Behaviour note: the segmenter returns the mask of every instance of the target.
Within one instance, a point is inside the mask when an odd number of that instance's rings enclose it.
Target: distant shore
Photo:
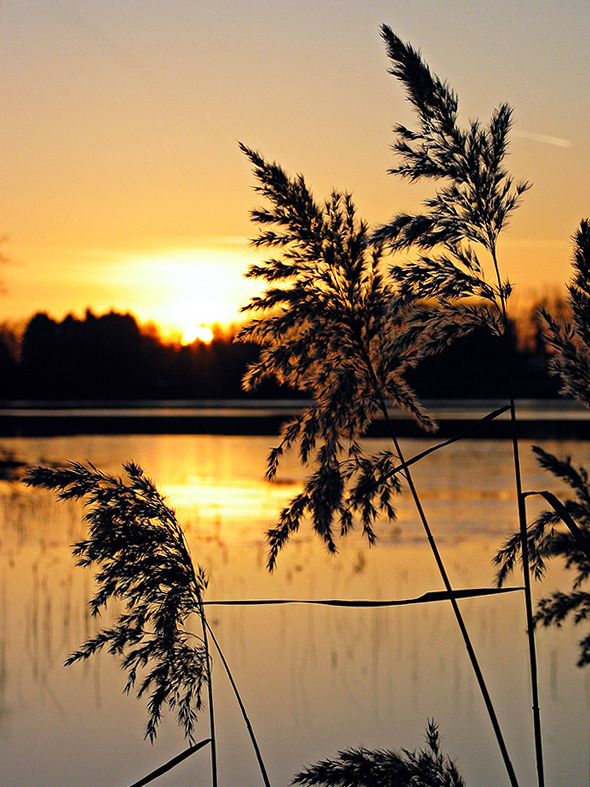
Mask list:
[[[303,400],[238,400],[89,401],[0,401],[0,437],[30,437],[87,434],[204,434],[273,435],[279,432],[281,424],[298,414],[310,402]],[[590,439],[590,411],[575,403],[559,400],[519,400],[517,404],[520,437],[526,439]],[[446,438],[473,426],[469,438],[504,438],[510,436],[509,412],[476,427],[477,422],[506,404],[499,400],[457,400],[425,400],[425,405],[439,422],[438,436]],[[388,414],[396,434],[401,437],[419,437],[424,436],[411,417],[393,407]],[[389,427],[383,420],[373,424],[369,436],[387,435]]]

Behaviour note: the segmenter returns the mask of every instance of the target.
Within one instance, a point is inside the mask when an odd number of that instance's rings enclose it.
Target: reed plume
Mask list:
[[[497,240],[529,184],[525,182],[515,182],[504,167],[512,116],[512,109],[505,103],[494,111],[487,126],[476,120],[463,129],[458,120],[458,98],[448,84],[432,73],[418,52],[384,24],[382,34],[391,63],[390,72],[406,87],[406,95],[416,112],[418,125],[415,130],[399,124],[394,127],[395,138],[392,149],[400,162],[388,172],[414,182],[425,178],[437,185],[434,195],[424,201],[424,212],[414,214],[400,213],[376,230],[373,237],[394,253],[411,249],[417,252],[413,259],[394,260],[390,274],[398,284],[401,297],[409,301],[426,303],[420,319],[461,321],[464,298],[479,313],[482,324],[487,324],[494,334],[504,332],[499,316],[512,288],[508,281],[501,281],[496,258]],[[494,262],[497,282],[487,282],[481,254],[482,249],[488,252]]]
[[[396,138],[392,148],[400,161],[390,172],[415,182],[423,177],[443,182],[434,195],[425,201],[426,212],[414,215],[403,213],[379,229],[376,236],[398,250],[414,246],[429,250],[443,244],[455,258],[456,250],[460,256],[456,259],[480,275],[477,258],[469,249],[466,258],[460,244],[466,242],[480,244],[492,254],[498,237],[529,185],[525,182],[515,183],[504,167],[512,115],[512,109],[505,103],[494,111],[488,125],[484,126],[477,119],[463,129],[458,122],[458,101],[456,93],[432,71],[414,48],[400,39],[386,24],[380,29],[391,63],[390,72],[405,86],[407,98],[415,110],[418,120],[418,129],[412,130],[398,123],[394,128]]]
[[[426,747],[415,751],[368,750],[364,747],[351,749],[339,753],[337,758],[325,760],[307,768],[295,776],[292,784],[304,787],[390,787],[394,785],[398,787],[465,787],[465,783],[459,774],[453,762],[442,753],[438,728],[434,721],[429,721],[426,732]]]
[[[550,353],[549,372],[558,377],[561,384],[561,392],[564,396],[573,398],[590,408],[590,220],[584,219],[573,237],[574,245],[574,254],[572,262],[574,275],[568,287],[568,303],[571,319],[566,322],[555,319],[548,311],[543,309],[541,313],[545,326],[545,337]]]
[[[190,632],[188,625],[191,616],[202,616],[202,599],[207,583],[204,570],[200,567],[194,568],[186,541],[174,513],[138,465],[131,463],[123,465],[125,474],[123,478],[103,473],[90,464],[70,463],[64,468],[34,467],[25,476],[25,484],[54,491],[61,500],[84,499],[86,508],[85,520],[88,526],[88,538],[75,544],[73,551],[79,566],[94,568],[97,589],[89,604],[93,616],[97,618],[112,600],[124,602],[125,608],[113,627],[101,629],[67,659],[67,665],[89,657],[102,649],[120,657],[122,666],[127,673],[126,692],[136,689],[137,697],[147,696],[148,719],[145,734],[151,741],[155,740],[165,705],[175,714],[186,736],[193,744],[197,714],[203,703],[202,689],[209,684],[209,657],[204,640]]]
[[[315,402],[301,416],[284,426],[281,443],[270,453],[267,474],[271,479],[284,452],[297,444],[301,461],[313,467],[303,490],[281,514],[278,525],[268,532],[270,569],[274,567],[279,551],[307,514],[331,551],[336,549],[334,529],[345,536],[359,514],[369,543],[376,541],[374,524],[380,508],[393,519],[392,494],[400,489],[393,461],[399,460],[451,601],[513,786],[517,782],[484,680],[408,466],[390,423],[394,451],[365,457],[358,441],[377,416],[388,422],[388,404],[398,405],[410,412],[427,431],[435,426],[404,377],[408,370],[480,325],[505,338],[508,325],[506,302],[512,288],[501,280],[496,253],[496,240],[529,184],[515,183],[504,168],[512,112],[506,104],[494,112],[487,127],[474,120],[465,130],[458,123],[458,101],[453,91],[429,70],[419,54],[384,25],[381,30],[392,65],[390,72],[402,82],[419,118],[417,131],[396,125],[394,151],[402,161],[391,172],[414,181],[425,177],[441,184],[420,215],[398,214],[391,222],[372,231],[356,217],[351,196],[335,191],[322,205],[315,201],[301,174],[290,179],[281,167],[242,145],[258,180],[257,189],[271,204],[252,212],[252,220],[263,227],[253,245],[278,250],[279,254],[249,269],[248,276],[264,280],[267,290],[244,309],[254,315],[238,337],[261,345],[260,358],[244,378],[247,389],[270,377],[305,391]],[[411,249],[419,251],[416,259],[391,265],[389,275],[384,275],[383,253]],[[487,282],[480,258],[481,247],[490,254],[497,281]],[[517,441],[514,446],[519,513],[524,523]],[[515,422],[514,398],[511,393],[511,416]],[[534,675],[534,649],[530,647]]]
[[[316,201],[302,176],[289,177],[278,164],[266,161],[260,154],[242,144],[242,149],[251,162],[258,182],[257,189],[271,204],[252,212],[253,221],[264,228],[253,243],[256,248],[265,247],[281,252],[260,264],[250,266],[247,276],[264,280],[267,290],[243,308],[253,316],[239,333],[237,339],[261,345],[259,360],[249,368],[243,383],[248,390],[270,377],[306,392],[314,402],[283,428],[280,443],[270,453],[266,476],[274,479],[282,454],[297,446],[301,463],[315,466],[302,491],[281,514],[279,524],[268,532],[270,569],[275,566],[277,555],[306,514],[330,551],[335,552],[337,538],[351,530],[356,515],[360,518],[364,533],[371,544],[376,540],[374,524],[381,509],[391,519],[396,516],[392,502],[400,487],[393,468],[400,460],[391,450],[366,456],[358,441],[375,419],[382,416],[387,403],[397,405],[411,414],[425,430],[433,431],[436,426],[405,379],[405,373],[417,363],[425,350],[430,333],[400,335],[408,315],[382,271],[381,245],[372,242],[367,224],[357,218],[352,198],[347,193],[333,192],[323,204]]]
[[[374,525],[381,512],[390,519],[395,519],[394,497],[401,491],[396,468],[400,462],[399,450],[365,454],[358,441],[376,420],[388,417],[387,408],[395,405],[409,413],[427,433],[436,431],[436,424],[406,380],[407,371],[481,324],[502,328],[493,312],[467,303],[455,308],[452,317],[409,303],[385,272],[381,242],[374,240],[366,222],[357,218],[351,195],[335,191],[322,204],[315,199],[301,174],[291,178],[277,163],[267,161],[261,154],[241,144],[253,167],[258,183],[256,188],[271,204],[252,211],[252,221],[264,227],[252,245],[280,252],[260,264],[250,265],[246,276],[263,280],[267,289],[241,310],[250,312],[250,319],[238,333],[237,340],[260,344],[260,355],[244,377],[244,388],[251,391],[268,378],[305,392],[314,402],[282,428],[281,441],[269,454],[266,477],[274,479],[282,456],[296,447],[302,464],[313,466],[303,491],[282,511],[277,526],[268,531],[270,569],[275,567],[279,552],[307,515],[329,550],[335,552],[338,538],[349,533],[357,517],[370,544],[378,539]]]

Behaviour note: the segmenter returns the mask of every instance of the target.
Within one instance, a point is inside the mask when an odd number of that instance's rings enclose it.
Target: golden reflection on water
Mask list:
[[[421,744],[427,717],[437,718],[445,744],[470,783],[490,787],[505,783],[501,762],[448,604],[367,610],[295,605],[276,607],[209,607],[209,617],[243,695],[275,785],[285,784],[300,767],[349,746],[414,747]],[[172,719],[166,719],[155,748],[143,742],[144,704],[121,694],[125,678],[108,654],[64,670],[65,657],[110,617],[91,621],[86,604],[93,588],[89,573],[75,567],[68,546],[83,535],[81,504],[57,504],[49,494],[0,482],[0,756],[3,786],[131,784],[185,747]],[[7,441],[28,461],[90,460],[103,470],[118,472],[122,461],[134,458],[168,496],[187,532],[193,557],[210,574],[209,600],[267,598],[315,599],[322,598],[401,599],[443,587],[407,497],[401,497],[397,523],[381,523],[381,544],[372,550],[356,535],[342,543],[338,557],[329,556],[305,529],[283,553],[273,576],[266,573],[264,531],[301,484],[302,469],[289,458],[274,485],[263,480],[269,438],[132,436]],[[416,467],[416,478],[454,587],[492,585],[491,556],[513,527],[510,445],[484,440],[453,446]],[[522,597],[518,594],[466,600],[460,603],[500,715],[522,787],[534,784]],[[574,667],[577,632],[566,626],[563,630],[538,632],[542,709],[546,738],[547,784],[587,785],[589,678]],[[249,743],[218,661],[215,665],[221,784],[259,785]],[[165,784],[207,783],[207,756],[196,755],[171,774]],[[525,474],[530,487],[545,488],[549,485],[524,448]],[[586,461],[584,444],[547,447]],[[565,580],[562,572],[555,570],[543,592]]]

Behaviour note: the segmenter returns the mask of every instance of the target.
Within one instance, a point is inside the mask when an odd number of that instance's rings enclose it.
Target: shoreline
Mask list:
[[[309,400],[237,400],[87,401],[18,401],[0,402],[0,437],[29,437],[89,434],[196,434],[276,435],[283,423],[300,413]],[[518,400],[517,407],[520,439],[590,439],[590,411],[575,403],[564,400]],[[434,438],[448,438],[474,425],[468,436],[472,438],[504,438],[512,436],[508,411],[478,427],[474,424],[507,403],[501,400],[425,400],[424,405],[439,422],[439,429]],[[391,408],[388,415],[399,437],[433,437],[424,433],[407,413]],[[366,436],[387,436],[388,427],[385,421],[376,421]]]

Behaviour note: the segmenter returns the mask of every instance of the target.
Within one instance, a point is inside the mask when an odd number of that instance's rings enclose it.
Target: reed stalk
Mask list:
[[[265,787],[271,787],[271,785],[262,756],[261,751],[250,720],[230,668],[216,637],[208,622],[206,622],[206,625],[226,672],[229,681],[237,701],[254,750],[258,765]]]
[[[205,739],[196,744],[192,745],[178,755],[171,759],[163,765],[157,768],[138,781],[133,783],[130,787],[144,787],[160,777],[180,764],[190,756],[211,742],[211,739]]]
[[[483,674],[457,601],[453,594],[453,590],[441,556],[427,520],[409,469],[407,467],[402,471],[405,477],[440,573],[445,587],[449,594],[450,602],[458,625],[487,711],[490,719],[507,773],[510,782],[513,787],[518,787],[518,782],[495,709]],[[392,437],[401,462],[403,463],[404,459],[397,438]]]
[[[497,715],[478,659],[453,590],[451,583],[423,506],[409,466],[404,457],[401,446],[393,428],[384,399],[381,395],[379,383],[370,357],[359,335],[358,340],[359,353],[367,366],[369,375],[374,387],[374,393],[378,400],[382,416],[387,426],[392,443],[401,464],[401,473],[406,481],[421,523],[444,585],[449,595],[449,599],[479,688],[495,735],[511,786],[518,787],[518,782]]]
[[[248,390],[269,377],[305,391],[316,404],[283,428],[281,443],[270,453],[267,474],[272,480],[282,455],[297,443],[302,464],[314,461],[317,469],[308,478],[303,490],[281,514],[278,525],[269,532],[269,568],[273,568],[279,551],[307,514],[329,550],[336,552],[334,525],[338,516],[341,536],[352,528],[354,515],[359,515],[369,543],[375,543],[374,523],[378,506],[391,517],[395,515],[389,495],[400,491],[396,473],[402,470],[444,582],[492,722],[511,784],[516,787],[517,781],[493,706],[442,560],[410,472],[388,418],[385,400],[410,412],[427,432],[436,427],[406,381],[405,372],[475,329],[482,326],[508,341],[506,303],[511,285],[501,282],[496,254],[496,239],[529,185],[525,182],[515,183],[503,167],[511,124],[511,108],[505,104],[494,110],[488,126],[473,120],[465,130],[458,125],[458,99],[450,87],[431,72],[419,53],[383,25],[382,33],[392,65],[390,72],[401,81],[418,117],[418,130],[396,125],[394,149],[401,162],[389,171],[413,182],[424,177],[444,184],[425,203],[426,213],[412,215],[401,213],[369,234],[367,224],[356,219],[351,196],[334,191],[322,206],[314,200],[301,174],[292,179],[278,166],[247,147],[240,146],[254,166],[259,191],[272,205],[252,211],[252,219],[264,228],[252,244],[280,250],[281,256],[250,267],[247,275],[267,281],[266,292],[244,308],[255,315],[238,336],[262,345],[259,361],[251,366],[244,380]],[[394,469],[391,452],[366,457],[356,440],[379,414],[387,421],[401,468]],[[525,575],[539,787],[544,787],[530,583],[527,566]],[[510,402],[520,530],[527,534],[512,384]],[[416,259],[392,266],[388,281],[381,273],[384,248],[394,253],[410,248],[419,251]],[[478,254],[479,246],[491,253],[498,284],[488,284]]]
[[[409,467],[406,462],[398,439],[393,429],[384,400],[380,397],[381,412],[386,423],[397,455],[402,466],[401,473],[405,478],[430,547],[449,598],[479,688],[495,735],[511,786],[518,787],[518,782],[497,715],[482,671],[475,651],[452,587],[449,577],[423,507]],[[371,367],[372,378],[376,381],[374,371]]]
[[[201,622],[203,644],[205,653],[209,716],[210,744],[211,775],[212,787],[218,787],[217,745],[216,736],[215,717],[213,695],[212,672],[212,663],[208,640],[208,635],[209,627],[206,618],[201,593],[198,598],[199,615]]]
[[[535,638],[535,623],[533,605],[528,540],[528,533],[525,496],[523,488],[518,433],[518,426],[514,388],[513,358],[511,348],[507,340],[509,325],[506,300],[501,283],[501,279],[495,244],[491,248],[493,263],[498,285],[498,289],[504,326],[503,340],[508,372],[509,397],[511,428],[511,438],[514,466],[522,564],[529,657],[536,767],[538,787],[545,787],[542,732],[538,682],[538,669]]]

